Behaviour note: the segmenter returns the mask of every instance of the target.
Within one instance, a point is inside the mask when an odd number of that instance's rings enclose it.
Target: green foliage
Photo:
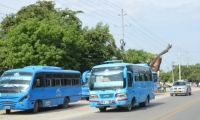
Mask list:
[[[184,66],[182,64],[181,69],[181,79],[186,80],[193,82],[200,82],[200,73],[199,75],[200,69],[200,65],[198,64],[194,65]],[[163,72],[160,72],[161,81],[167,81],[172,82],[172,71],[167,72],[161,71]],[[176,80],[174,81],[179,80],[179,67],[177,64],[176,66],[174,66],[173,70],[174,76],[174,80]]]
[[[103,25],[103,23],[101,22],[97,24],[96,27],[95,27],[90,30],[89,30],[86,28],[84,28],[84,33],[83,38],[86,43],[86,45],[83,53],[82,54],[84,60],[81,61],[83,66],[87,65],[88,66],[91,68],[93,66],[97,64],[101,64],[104,61],[112,58],[112,57],[117,55],[117,49],[114,38],[113,37],[110,33],[109,35],[109,26],[107,25]]]
[[[129,50],[125,52],[124,60],[125,62],[136,63],[148,63],[149,61],[148,62],[149,58],[153,55],[152,54],[142,50],[130,49]]]
[[[111,60],[114,56],[117,59],[122,59],[126,62],[137,63],[144,63],[149,62],[149,58],[153,56],[153,54],[140,50],[130,49],[127,51],[122,51],[116,46],[115,41],[113,37],[110,33],[108,24],[104,25],[101,21],[94,27],[89,30],[87,26],[82,28],[82,23],[80,19],[75,16],[83,11],[72,11],[67,8],[64,10],[59,10],[55,8],[55,4],[51,1],[37,1],[36,3],[22,8],[15,14],[11,14],[6,16],[1,23],[0,30],[0,54],[1,52],[0,61],[0,67],[5,70],[11,67],[17,68],[18,67],[23,67],[29,65],[46,65],[61,66],[67,69],[83,69],[83,71],[90,69],[95,65],[101,63],[106,60]]]
[[[37,1],[36,3],[28,6],[24,7],[15,14],[11,14],[6,16],[6,18],[2,21],[0,31],[0,48],[1,55],[0,60],[1,61],[0,66],[6,69],[10,68],[11,66],[15,67],[23,67],[27,65],[48,65],[61,66],[67,69],[79,69],[82,67],[91,67],[96,64],[102,63],[104,60],[108,60],[114,56],[119,56],[119,49],[116,47],[114,38],[109,32],[109,25],[104,25],[100,22],[94,28],[90,29],[86,27],[82,28],[82,22],[75,16],[79,13],[83,13],[80,11],[72,11],[68,9],[63,10],[59,10],[55,9],[55,4],[50,1]]]
[[[81,55],[82,49],[84,42],[82,42],[81,37],[82,31],[80,26],[81,22],[76,16],[76,14],[81,12],[74,12],[67,9],[60,11],[55,9],[53,3],[49,1],[38,1],[37,3],[23,8],[15,14],[12,14],[6,17],[2,22],[1,28],[4,34],[4,36],[1,41],[1,65],[5,70],[11,66],[18,67],[22,67],[28,65],[50,65],[61,66],[65,68],[72,69],[78,69],[80,64],[76,59],[81,59]]]

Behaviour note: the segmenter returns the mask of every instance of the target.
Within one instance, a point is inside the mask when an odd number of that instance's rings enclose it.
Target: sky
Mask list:
[[[83,27],[87,26],[90,28],[95,27],[97,23],[101,22],[105,25],[109,25],[110,31],[114,38],[118,47],[122,46],[119,41],[123,39],[126,44],[125,46],[125,50],[132,49],[143,50],[154,54],[158,54],[167,48],[168,44],[172,45],[172,48],[166,53],[162,57],[162,62],[160,68],[165,71],[170,71],[172,68],[172,64],[177,65],[194,65],[200,62],[200,1],[198,0],[54,0],[56,8],[65,9],[67,8],[75,11],[80,10],[85,12],[76,16],[83,22]],[[35,4],[37,0],[0,0],[0,23],[7,14],[15,13],[19,10],[24,6],[27,6],[31,4]]]

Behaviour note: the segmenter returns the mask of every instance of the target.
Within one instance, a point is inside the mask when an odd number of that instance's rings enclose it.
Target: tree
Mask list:
[[[124,59],[125,62],[134,63],[147,63],[150,57],[154,55],[152,54],[142,50],[130,49],[129,50],[125,52]]]
[[[101,22],[96,25],[96,26],[89,30],[88,29],[87,27],[84,28],[83,37],[83,38],[86,43],[84,49],[82,53],[82,58],[83,58],[81,62],[81,66],[82,68],[91,69],[91,67],[97,64],[101,64],[104,61],[112,58],[112,57],[117,55],[117,47],[115,43],[115,41],[113,37],[109,32],[109,27],[107,24],[105,25]]]
[[[118,49],[115,44],[113,37],[109,32],[109,26],[98,23],[95,28],[89,29],[85,26],[82,30],[82,23],[79,18],[76,17],[77,14],[82,13],[82,11],[72,11],[66,8],[65,10],[59,10],[55,8],[55,4],[50,1],[37,1],[36,3],[28,6],[24,7],[15,14],[7,15],[5,19],[1,23],[0,33],[4,37],[0,37],[0,48],[1,55],[0,59],[1,63],[0,64],[4,69],[8,69],[10,66],[19,67],[23,67],[27,65],[46,65],[61,66],[67,69],[79,69],[86,66],[91,67],[96,64],[98,64],[117,55]]]
[[[82,12],[78,11],[75,12],[67,9],[63,10],[56,10],[54,7],[56,6],[50,1],[39,1],[35,4],[24,7],[19,11],[15,14],[8,15],[1,23],[1,28],[5,36],[1,40],[1,64],[5,69],[11,66],[18,67],[22,67],[28,65],[48,65],[61,66],[65,68],[72,69],[78,69],[80,64],[76,59],[81,59],[81,52],[83,47],[85,43],[81,38],[82,31],[81,26],[81,21],[75,15]]]

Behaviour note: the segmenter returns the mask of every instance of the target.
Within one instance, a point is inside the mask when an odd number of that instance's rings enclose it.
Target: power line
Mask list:
[[[6,8],[12,9],[13,10],[18,11],[18,10],[4,5],[0,4],[0,6],[2,6]]]
[[[116,13],[111,10],[104,7],[102,7],[105,11],[105,9],[117,15],[119,13]],[[89,1],[95,5],[99,6],[99,5],[92,1]],[[117,17],[112,15],[112,13],[111,16],[113,16],[113,17],[119,19]],[[103,13],[105,13],[109,15],[110,15],[110,14],[109,14],[105,12]],[[105,3],[104,2],[104,4],[105,4]],[[100,7],[101,7],[101,6],[100,5]],[[102,11],[102,10],[101,9],[101,11]]]
[[[105,16],[93,11],[83,7],[77,4],[73,3],[68,0],[66,0],[64,1],[68,1],[68,2],[80,7],[89,11],[96,14],[108,19],[112,20],[113,22],[113,19],[111,19]]]
[[[110,2],[106,0],[105,0],[106,2],[107,3],[108,3],[118,8],[119,9],[114,8],[117,10],[120,9],[120,10],[123,9]],[[112,6],[111,5],[111,7],[112,7]]]
[[[88,14],[89,13],[84,13],[84,14],[92,17],[105,22],[113,25],[114,27],[115,24],[109,22],[101,19],[92,15]],[[55,1],[63,5],[67,6],[69,6],[65,4],[57,1]],[[74,4],[73,2],[72,4]],[[67,0],[65,0],[65,1],[66,1]],[[70,3],[71,3],[71,2],[70,1]],[[75,5],[76,5],[76,4],[75,3]],[[84,7],[84,9],[85,9],[85,8]]]

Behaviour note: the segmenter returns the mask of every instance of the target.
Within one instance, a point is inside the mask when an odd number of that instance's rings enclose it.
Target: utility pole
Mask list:
[[[123,16],[127,15],[123,13],[123,8],[122,11],[121,15],[118,15],[122,17],[122,39],[120,41],[121,46],[121,50],[125,51],[124,50],[124,48],[126,43],[124,41],[124,20]]]
[[[174,62],[172,62],[172,80],[174,84],[174,75],[173,70],[174,66]]]
[[[181,60],[180,51],[180,47],[179,49],[179,80],[181,80]]]

